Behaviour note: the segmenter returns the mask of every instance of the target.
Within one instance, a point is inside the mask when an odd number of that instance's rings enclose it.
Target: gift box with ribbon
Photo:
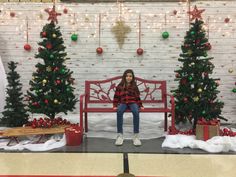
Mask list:
[[[69,127],[65,128],[66,144],[68,146],[78,146],[82,143],[83,131],[82,127],[81,127],[78,125],[72,125]]]
[[[215,119],[208,121],[207,121],[203,118],[202,118],[198,120],[196,127],[196,139],[200,140],[204,140],[205,141],[215,136],[219,136],[220,130],[220,124],[219,120]]]

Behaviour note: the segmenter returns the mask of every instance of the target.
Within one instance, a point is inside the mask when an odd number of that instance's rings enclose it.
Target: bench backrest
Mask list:
[[[117,85],[120,83],[122,76],[118,76],[106,80],[92,81],[85,81],[85,95],[86,93],[85,102],[88,103],[96,103],[94,104],[103,103],[112,103],[113,101],[114,93]],[[143,103],[162,103],[166,104],[166,81],[148,80],[136,77],[136,81],[140,92],[140,96]]]

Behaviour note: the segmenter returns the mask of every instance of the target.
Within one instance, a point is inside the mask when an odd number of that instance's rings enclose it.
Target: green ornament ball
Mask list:
[[[194,35],[195,33],[195,31],[191,31],[191,33],[189,34]]]
[[[61,73],[64,74],[65,73],[65,69],[61,69]]]
[[[77,41],[78,37],[78,35],[76,34],[72,34],[71,37],[72,42],[73,41]]]
[[[174,107],[178,110],[179,108],[179,106]]]
[[[162,38],[167,39],[169,37],[169,33],[166,31],[162,33]]]
[[[193,79],[192,76],[189,76],[188,79],[190,81],[194,80]]]
[[[234,93],[236,93],[236,88],[235,88],[231,91]]]
[[[50,59],[53,59],[54,57],[54,55],[52,53],[50,56]]]
[[[67,88],[66,91],[69,92],[72,90],[69,88]]]
[[[202,114],[204,115],[206,113],[203,109]]]

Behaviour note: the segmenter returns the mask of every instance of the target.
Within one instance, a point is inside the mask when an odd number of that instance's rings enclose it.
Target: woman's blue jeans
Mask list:
[[[133,104],[121,104],[118,106],[117,113],[117,132],[119,133],[123,133],[123,115],[125,111],[127,108],[130,109],[133,115],[133,132],[135,133],[139,133],[139,106],[135,103],[131,103]]]

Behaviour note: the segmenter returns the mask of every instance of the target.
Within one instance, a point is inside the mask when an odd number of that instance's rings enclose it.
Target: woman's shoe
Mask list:
[[[139,138],[139,134],[137,133],[135,133],[133,139],[133,145],[136,146],[141,146],[142,144]]]
[[[118,133],[115,143],[115,145],[119,146],[123,145],[124,137],[123,139],[123,134],[119,133]]]

